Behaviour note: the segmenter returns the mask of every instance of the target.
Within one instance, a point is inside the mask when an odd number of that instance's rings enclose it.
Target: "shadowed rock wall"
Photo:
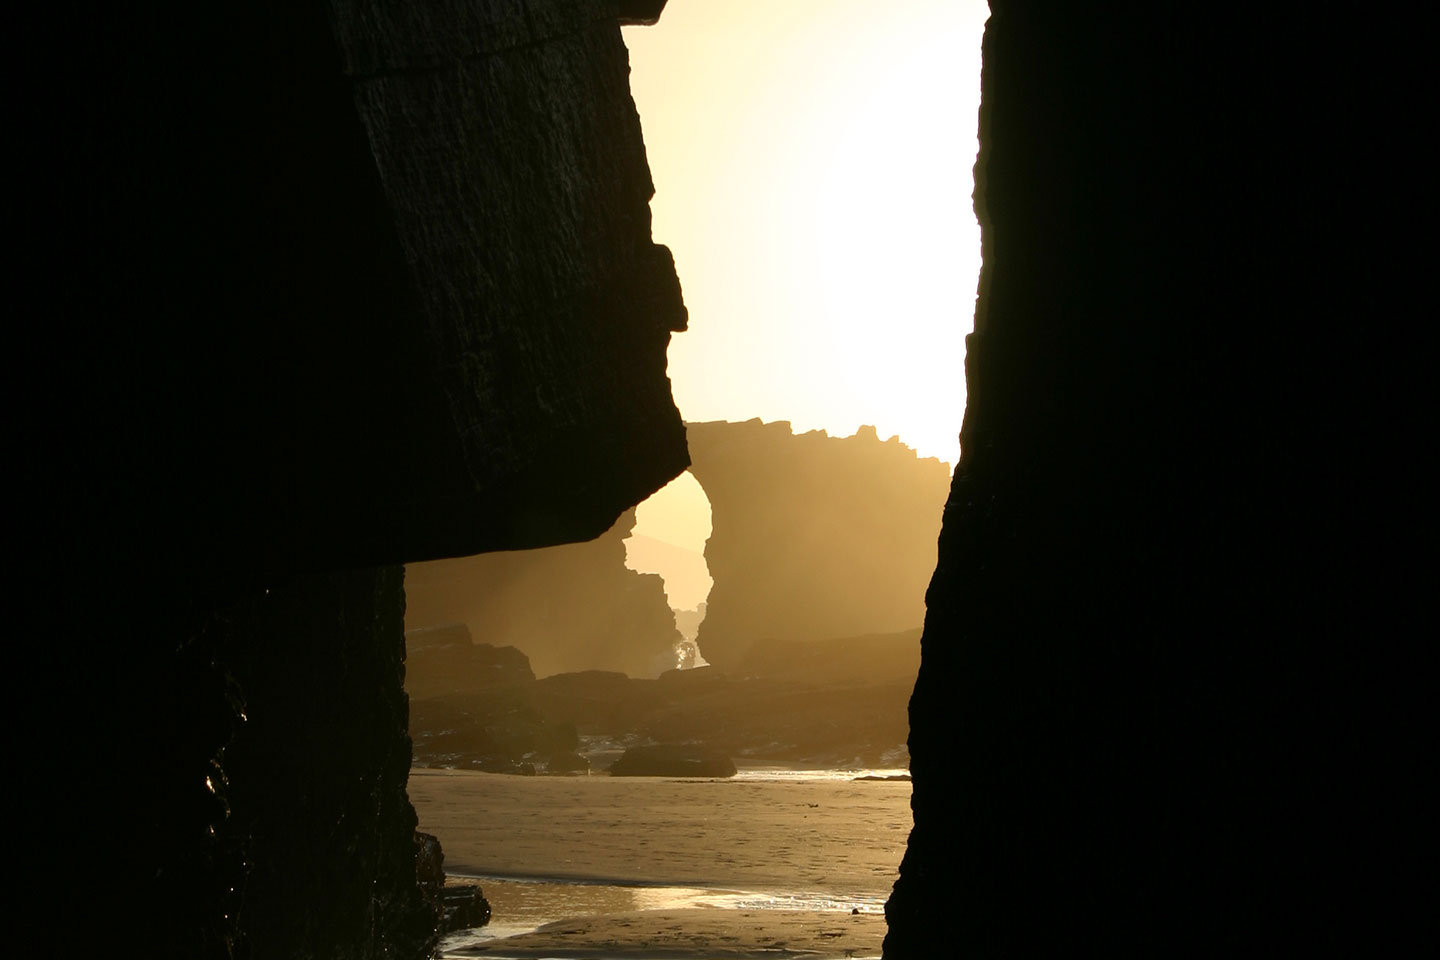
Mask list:
[[[48,866],[28,888],[41,917],[56,909],[58,871],[103,863],[105,896],[88,899],[86,918],[110,940],[163,956],[419,957],[435,929],[414,887],[413,815],[403,793],[408,761],[399,563],[471,552],[592,538],[686,466],[683,429],[665,378],[665,344],[686,319],[669,253],[649,240],[649,180],[614,3],[600,0],[433,0],[397,5],[338,0],[225,8],[165,2],[37,10],[16,63],[28,86],[16,135],[25,186],[14,222],[25,243],[15,349],[27,409],[15,419],[22,503],[16,551],[26,559],[17,672],[36,679],[19,711],[57,755],[84,757],[83,785],[47,782],[23,793],[27,839]],[[61,618],[69,643],[29,642]]]
[[[863,427],[853,438],[830,438],[821,430],[795,436],[787,422],[687,423],[693,473],[711,502],[713,531],[704,553],[714,583],[697,639],[703,657],[724,670],[735,670],[755,642],[830,639],[868,633],[893,633],[919,626],[923,619],[923,589],[934,567],[935,545],[949,472],[943,462],[921,457],[896,440],[879,441],[873,427]]]
[[[227,903],[240,940],[254,955],[298,958],[424,956],[439,922],[438,908],[418,888],[413,836],[417,818],[404,790],[411,759],[407,699],[399,684],[404,674],[402,570],[392,567],[310,577],[277,585],[261,597],[221,612],[204,635],[218,661],[226,664],[243,704],[244,719],[222,757],[220,773],[228,782],[229,817],[217,826],[221,845],[234,844],[244,852],[244,868],[231,881],[235,888]]]
[[[83,516],[76,527],[111,525],[161,563],[184,554],[186,569],[278,572],[535,546],[600,535],[640,492],[656,490],[686,465],[683,430],[664,372],[666,344],[686,318],[669,252],[650,241],[650,181],[613,2],[432,0],[392,6],[337,0],[332,4],[259,4],[241,18],[182,15],[181,4],[55,16],[55,43],[65,49],[37,145],[47,161],[36,177],[50,203],[34,210],[39,249],[63,268],[37,337],[43,364],[65,357],[64,377],[37,377],[38,405],[85,444],[53,445],[53,478]]]
[[[333,23],[357,107],[411,275],[429,351],[428,376],[441,385],[461,463],[452,475],[409,475],[400,525],[402,554],[428,556],[545,545],[600,535],[641,489],[655,490],[685,466],[683,434],[663,370],[671,331],[685,330],[686,315],[669,250],[651,242],[649,200],[653,193],[613,0],[466,3],[453,0],[397,5],[360,0],[333,0]],[[400,459],[430,456],[424,448],[397,450]],[[464,483],[456,494],[433,486],[442,481]]]
[[[635,512],[630,510],[604,535],[588,542],[527,551],[510,551],[408,565],[406,624],[408,631],[436,627],[449,623],[465,624],[474,643],[516,647],[527,656],[537,676],[584,670],[612,670],[636,677],[653,677],[676,666],[676,644],[681,640],[659,576],[627,569],[625,541],[635,523]]]
[[[994,2],[985,40],[975,201],[984,236],[984,268],[966,366],[969,403],[927,608],[920,675],[910,707],[915,826],[888,910],[886,956],[1203,955],[1397,949],[1422,897],[1406,824],[1417,822],[1423,726],[1398,677],[1421,614],[1406,518],[1430,516],[1408,432],[1424,375],[1377,325],[1416,291],[1394,216],[1416,181],[1393,97],[1415,87],[1406,27],[1383,17],[1326,19],[1299,5],[1255,4],[1234,16],[1165,4]]]

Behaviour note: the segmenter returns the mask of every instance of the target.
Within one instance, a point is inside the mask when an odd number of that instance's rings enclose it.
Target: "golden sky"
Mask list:
[[[988,8],[983,0],[671,0],[657,26],[624,28],[632,82],[655,186],[653,237],[673,250],[690,317],[690,330],[672,338],[668,368],[677,405],[686,420],[789,420],[797,432],[817,428],[849,437],[862,424],[876,425],[881,439],[894,434],[924,455],[955,464],[964,405],[963,338],[971,329],[980,255],[971,199],[979,88],[980,39]],[[654,504],[642,510],[639,532],[678,543],[656,519]],[[698,527],[692,494],[670,523]]]

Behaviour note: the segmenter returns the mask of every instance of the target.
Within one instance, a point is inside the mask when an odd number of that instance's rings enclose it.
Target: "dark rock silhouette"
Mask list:
[[[409,631],[405,634],[406,648],[405,690],[412,699],[422,699],[446,694],[480,690],[500,684],[521,683],[535,679],[526,655],[513,647],[474,643],[465,624],[447,624],[438,627]]]
[[[522,650],[538,676],[594,669],[616,671],[639,677],[652,677],[676,665],[676,646],[682,639],[666,599],[661,578],[627,569],[624,540],[635,523],[635,510],[627,511],[607,533],[588,542],[524,551],[512,551],[408,565],[406,585],[406,624],[409,631],[456,622],[466,624],[472,637],[481,642]],[[411,687],[412,696],[426,695]]]
[[[669,252],[650,241],[649,178],[614,4],[581,0],[259,3],[234,11],[161,0],[130,10],[95,4],[34,10],[16,68],[47,80],[28,93],[20,128],[25,199],[12,221],[26,248],[15,349],[28,410],[16,419],[21,511],[12,541],[27,570],[14,588],[28,599],[20,634],[40,638],[63,615],[69,643],[24,643],[16,671],[64,682],[70,704],[45,732],[57,751],[84,756],[84,789],[37,784],[20,797],[25,835],[59,838],[45,864],[103,864],[107,892],[86,918],[110,940],[158,957],[425,957],[440,918],[417,878],[403,674],[401,563],[486,551],[594,538],[687,465],[682,426],[665,378],[665,346],[686,317]],[[54,880],[35,876],[33,918],[62,907]]]
[[[578,743],[575,723],[568,718],[552,719],[555,714],[537,709],[533,680],[518,680],[469,691],[412,699],[409,724],[415,756],[428,763],[467,767],[491,772],[520,773],[522,764],[532,764],[541,757],[573,753]]]
[[[636,729],[652,704],[656,683],[652,680],[633,680],[618,672],[600,671],[584,671],[547,676],[533,685],[529,700],[542,715],[573,724],[583,732],[622,731]]]
[[[704,553],[714,584],[698,635],[699,652],[711,663],[730,670],[757,640],[808,640],[902,631],[922,625],[924,588],[934,568],[935,547],[949,474],[940,460],[920,458],[898,440],[880,441],[869,426],[847,439],[828,437],[822,430],[794,436],[787,422],[687,423],[693,473],[711,502],[713,530]]]
[[[588,774],[591,769],[590,761],[585,757],[573,751],[552,753],[546,764],[547,773],[554,774]]]
[[[722,778],[734,776],[737,770],[733,762],[723,754],[696,744],[659,744],[629,748],[609,769],[611,776],[710,777]]]
[[[634,679],[617,672],[585,671],[529,680],[516,670],[516,679],[471,692],[412,699],[410,727],[417,763],[515,774],[523,762],[539,763],[550,773],[567,773],[582,739],[604,751],[615,744],[686,740],[734,757],[759,762],[838,766],[897,766],[905,763],[906,710],[919,662],[919,629],[900,634],[756,645],[733,677],[713,667],[668,671],[656,679]],[[604,756],[596,754],[585,763],[601,764]]]
[[[653,25],[657,23],[668,0],[618,0],[619,19],[622,25]]]
[[[920,667],[920,629],[893,634],[878,634],[838,638],[821,642],[789,641],[771,641],[753,646],[738,665],[737,674],[788,680],[801,680],[814,684],[892,684],[912,685]]]
[[[30,5],[11,63],[26,82],[14,112],[13,458],[17,716],[45,718],[43,746],[82,760],[75,781],[13,790],[24,876],[11,911],[53,937],[75,864],[103,864],[106,895],[86,901],[89,926],[152,957],[423,957],[433,940],[436,913],[421,888],[405,782],[399,563],[591,538],[686,466],[681,427],[665,382],[665,343],[684,315],[669,255],[649,240],[648,178],[613,5],[552,0],[319,5],[261,0],[244,13],[193,3]],[[976,193],[986,258],[967,369],[970,407],[929,601],[922,668],[912,704],[916,827],[891,904],[888,957],[1396,952],[1434,908],[1422,842],[1433,719],[1420,706],[1433,510],[1429,356],[1411,323],[1428,315],[1429,55],[1419,20],[1396,5],[1339,16],[1296,3],[1252,3],[1237,13],[1182,5],[992,1]],[[719,696],[721,676],[633,682]]]
[[[757,644],[733,672],[711,667],[665,674],[655,684],[658,702],[650,708],[639,731],[653,739],[699,740],[732,756],[751,760],[834,766],[904,766],[904,743],[908,729],[906,710],[919,662],[919,630],[898,633],[802,642]]]
[[[436,890],[444,883],[445,876],[443,866],[443,851],[438,838],[431,834],[416,831],[414,835],[416,870],[417,883]]]
[[[1422,673],[1412,648],[1431,596],[1407,558],[1431,552],[1433,470],[1415,462],[1417,391],[1434,383],[1432,363],[1375,326],[1434,297],[1420,290],[1402,216],[1434,154],[1410,142],[1411,96],[1433,85],[1405,16],[1311,17],[1298,4],[1258,3],[1232,19],[1173,4],[994,2],[985,38],[975,205],[983,229],[984,265],[967,361],[968,407],[926,615],[922,664],[911,707],[914,830],[888,910],[887,958],[1370,953],[1398,949],[1433,915],[1433,882],[1413,880],[1428,724],[1408,680]]]
[[[480,886],[472,881],[448,882],[443,867],[443,853],[438,838],[430,834],[415,832],[417,881],[425,895],[439,906],[441,917],[439,931],[447,932],[484,926],[491,919],[491,907]]]
[[[482,888],[479,884],[461,882],[445,885],[441,891],[444,913],[441,931],[446,932],[482,927],[489,923],[493,913],[489,902],[484,896]]]
[[[234,878],[233,907],[247,917],[245,939],[256,955],[321,954],[335,937],[363,950],[369,924],[381,924],[380,941],[411,951],[422,950],[437,928],[436,902],[417,887],[416,818],[404,790],[411,746],[406,730],[406,698],[399,685],[404,653],[395,636],[401,627],[401,571],[393,566],[376,571],[317,576],[266,591],[261,598],[232,606],[206,626],[205,640],[216,661],[225,663],[242,698],[244,719],[225,749],[219,773],[227,782],[228,815],[217,826],[217,845],[235,844],[244,850],[245,866]],[[300,863],[327,878],[309,902],[295,903],[293,897],[306,886],[292,874]],[[355,832],[335,834],[337,822]],[[346,685],[329,681],[335,675],[348,677]]]

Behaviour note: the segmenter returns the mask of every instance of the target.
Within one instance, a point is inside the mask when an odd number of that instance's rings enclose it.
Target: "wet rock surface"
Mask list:
[[[482,927],[489,923],[492,913],[490,904],[484,896],[480,884],[457,882],[448,884],[441,890],[444,912],[441,929],[445,934],[459,930]]]
[[[484,926],[491,919],[491,908],[479,884],[468,880],[447,878],[444,869],[444,857],[439,840],[433,835],[416,831],[415,835],[417,880],[423,894],[439,918],[438,933],[444,933]]]

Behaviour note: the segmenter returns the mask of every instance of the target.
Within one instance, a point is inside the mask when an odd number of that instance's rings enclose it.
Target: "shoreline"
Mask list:
[[[442,958],[486,957],[497,960],[735,960],[786,957],[826,960],[879,958],[886,927],[883,916],[826,914],[807,911],[738,911],[698,908],[644,911],[554,921],[531,932],[462,945],[444,946]]]
[[[596,886],[643,889],[681,888],[685,889],[728,890],[714,884],[697,881],[693,882],[673,882],[658,880],[603,876],[588,874],[568,874],[561,872],[542,873],[489,871],[477,872],[458,869],[452,870],[447,868],[445,872],[447,880],[453,878],[483,882],[489,881],[522,884],[550,884],[580,886]]]
[[[707,909],[797,910],[807,912],[847,914],[882,914],[885,898],[861,894],[834,894],[811,891],[772,891],[735,888],[716,884],[698,883],[679,884],[656,881],[546,875],[505,875],[446,872],[446,884],[453,880],[479,884],[483,890],[496,889],[555,887],[602,891],[637,891],[637,899],[651,903],[663,903],[668,905],[649,909],[679,909],[691,906]]]
[[[833,896],[886,897],[893,886],[912,821],[909,806],[911,783],[824,779],[792,780],[679,780],[599,776],[544,778],[428,768],[413,771],[408,790],[419,816],[419,828],[441,839],[447,872],[475,876],[604,880],[616,885],[687,886],[733,890],[804,891]]]
[[[802,957],[808,960],[878,957],[886,928],[882,907],[892,888],[911,820],[908,782],[857,782],[850,776],[708,780],[632,777],[529,777],[426,768],[412,771],[411,792],[423,830],[441,838],[447,876],[481,884],[495,917],[488,927],[449,935],[441,943],[442,957],[524,960],[757,960],[764,957]]]

